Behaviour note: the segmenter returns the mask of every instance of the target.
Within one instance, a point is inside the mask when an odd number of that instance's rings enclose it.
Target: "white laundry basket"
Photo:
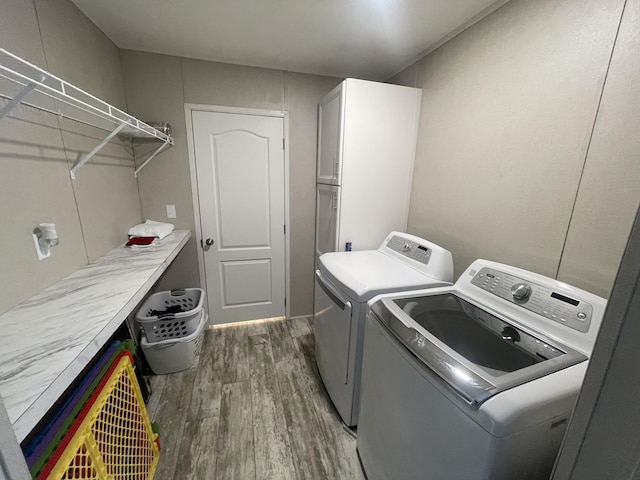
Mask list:
[[[145,356],[152,370],[156,374],[167,374],[189,369],[193,364],[201,344],[204,331],[208,324],[208,315],[201,309],[199,323],[195,332],[178,337],[152,342],[150,342],[144,334],[142,337],[141,346]]]
[[[136,313],[136,322],[141,326],[148,341],[154,342],[176,338],[180,338],[193,333],[198,329],[203,308],[204,292],[201,288],[188,288],[159,292],[149,296]],[[173,309],[173,313],[166,313],[168,309]]]

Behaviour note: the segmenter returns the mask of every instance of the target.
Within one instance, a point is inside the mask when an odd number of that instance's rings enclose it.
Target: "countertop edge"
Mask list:
[[[164,261],[157,267],[153,273],[138,290],[134,292],[127,302],[106,326],[102,328],[83,350],[75,357],[59,375],[13,423],[15,434],[21,443],[55,403],[43,400],[44,397],[57,399],[61,396],[108,340],[150,290],[184,247],[192,235],[190,230],[178,230],[174,233],[186,232],[185,236],[174,248]]]

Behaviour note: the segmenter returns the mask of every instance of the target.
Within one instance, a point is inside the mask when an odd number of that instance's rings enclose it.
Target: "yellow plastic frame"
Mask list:
[[[159,457],[159,451],[140,389],[129,356],[125,355],[119,359],[117,366],[46,480],[80,479],[93,480],[149,480],[153,478]],[[142,451],[144,455],[138,455]]]

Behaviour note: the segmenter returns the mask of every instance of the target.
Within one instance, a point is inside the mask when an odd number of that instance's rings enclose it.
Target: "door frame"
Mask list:
[[[291,303],[290,292],[290,233],[289,176],[289,117],[287,111],[248,108],[201,104],[185,103],[185,115],[191,188],[194,216],[196,248],[198,252],[198,261],[199,273],[202,287],[207,295],[207,290],[204,260],[200,243],[202,238],[200,207],[195,156],[195,148],[193,134],[192,111],[198,111],[257,116],[277,117],[283,119],[284,137],[284,216],[286,228],[284,245],[285,249],[285,296],[286,300],[285,313],[286,318],[290,318],[290,307]],[[207,300],[204,305],[209,305]]]

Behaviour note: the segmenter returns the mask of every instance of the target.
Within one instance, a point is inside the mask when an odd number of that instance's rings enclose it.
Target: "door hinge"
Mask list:
[[[284,137],[282,143],[283,147],[283,151],[285,148],[285,141]]]
[[[284,301],[284,305],[286,309],[287,304],[287,300],[285,296]]]
[[[286,236],[286,224],[284,224],[284,233]]]

